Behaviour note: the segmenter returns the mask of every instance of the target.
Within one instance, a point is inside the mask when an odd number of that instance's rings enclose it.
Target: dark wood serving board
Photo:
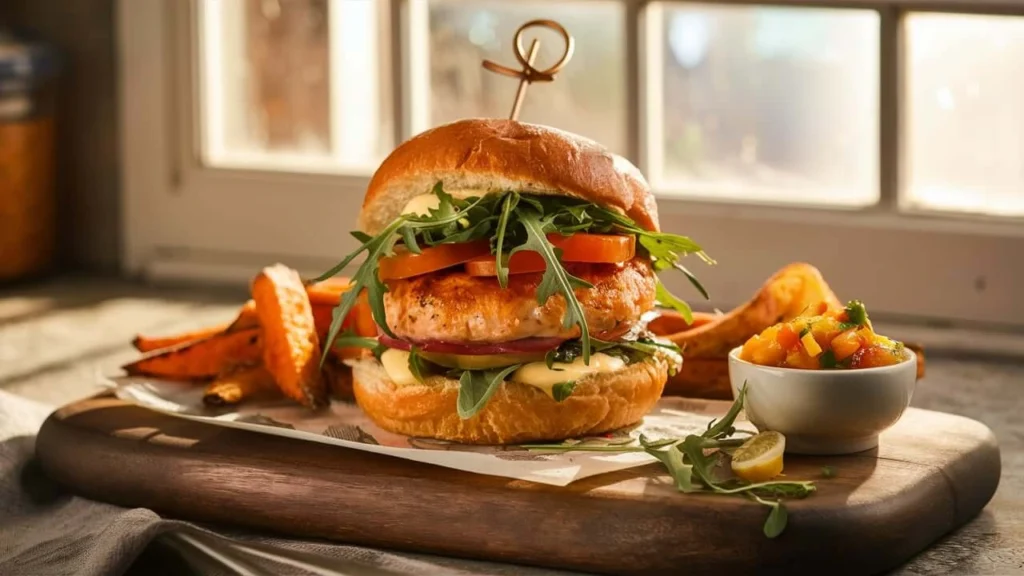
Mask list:
[[[235,525],[298,536],[319,537],[372,546],[614,574],[791,573],[872,573],[896,566],[977,514],[991,498],[1000,478],[1000,455],[993,433],[980,422],[948,414],[911,409],[894,428],[882,435],[880,449],[845,457],[786,457],[786,475],[793,479],[817,479],[818,491],[806,500],[790,501],[787,531],[772,541],[761,534],[766,509],[742,498],[679,494],[658,465],[601,475],[560,487],[463,472],[344,448],[198,423],[156,413],[104,396],[71,404],[55,412],[43,425],[37,443],[38,457],[50,476],[84,496],[121,505],[147,507],[172,517]],[[835,478],[820,477],[824,464],[835,468]]]

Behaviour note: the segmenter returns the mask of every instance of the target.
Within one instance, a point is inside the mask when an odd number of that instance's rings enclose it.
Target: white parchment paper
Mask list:
[[[235,428],[366,451],[475,473],[499,476],[561,486],[583,478],[652,463],[654,458],[642,452],[620,453],[582,452],[543,452],[515,446],[475,446],[393,434],[378,427],[354,404],[334,401],[329,409],[314,413],[290,401],[248,402],[229,408],[209,408],[202,401],[203,387],[194,384],[141,377],[119,377],[111,379],[115,395],[122,400],[166,414],[213,425]],[[637,426],[600,437],[569,440],[586,444],[633,443],[641,433],[652,439],[703,432],[720,407],[712,403],[675,398],[663,398],[651,413]]]

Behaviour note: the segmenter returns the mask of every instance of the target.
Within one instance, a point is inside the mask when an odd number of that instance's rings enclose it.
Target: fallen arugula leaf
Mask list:
[[[821,475],[826,478],[832,478],[836,476],[836,470],[834,467],[825,465],[821,469]]]
[[[674,481],[678,490],[683,493],[706,492],[723,495],[742,495],[770,509],[763,528],[766,537],[775,538],[784,531],[788,520],[788,512],[781,500],[769,500],[765,496],[778,498],[804,498],[816,490],[813,482],[782,480],[754,483],[747,482],[722,469],[728,459],[721,453],[742,445],[745,439],[729,437],[744,431],[736,431],[735,421],[742,410],[747,390],[745,382],[728,412],[720,419],[709,422],[707,429],[700,435],[691,434],[683,438],[665,438],[653,441],[642,435],[638,438],[639,446],[628,444],[588,446],[578,446],[569,442],[547,445],[539,444],[521,446],[530,450],[614,452],[646,452],[662,463]]]

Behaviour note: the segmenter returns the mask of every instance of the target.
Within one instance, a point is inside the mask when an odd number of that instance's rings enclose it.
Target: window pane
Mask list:
[[[1024,215],[1024,43],[1024,18],[941,14],[909,14],[905,22],[907,51],[907,170],[905,199],[909,204],[932,209],[966,211],[1002,215]]]
[[[624,3],[615,1],[560,2],[532,0],[515,2],[431,0],[429,13],[430,27],[430,102],[431,124],[435,125],[466,117],[508,117],[519,80],[484,70],[481,64],[485,58],[513,68],[518,66],[513,50],[515,31],[525,22],[539,18],[552,19],[562,24],[575,39],[576,47],[572,59],[552,83],[535,83],[529,87],[519,117],[522,122],[547,124],[592,138],[622,155],[627,152],[626,75],[624,26]],[[535,65],[538,70],[550,67],[563,53],[563,39],[553,31],[543,28],[532,28],[524,34],[523,45],[527,50],[533,38],[540,38],[541,45]]]
[[[331,170],[348,167],[373,166],[388,146],[389,127],[382,125],[387,107],[380,104],[378,9],[374,0],[348,0],[339,3],[326,0],[204,0],[201,5],[201,47],[204,160],[212,165],[309,170]]]
[[[876,12],[863,10],[676,4],[664,4],[663,81],[664,93],[662,170],[654,176],[659,187],[687,195],[779,202],[800,202],[863,206],[878,201],[879,49],[879,19]]]

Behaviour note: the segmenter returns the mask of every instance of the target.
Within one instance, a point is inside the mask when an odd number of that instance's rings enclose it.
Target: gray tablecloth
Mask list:
[[[82,498],[66,492],[49,480],[34,462],[35,433],[52,408],[0,391],[0,575],[11,576],[157,574],[280,574],[284,575],[483,574],[500,575],[509,574],[552,575],[568,573],[437,557],[381,551],[320,541],[278,539],[254,534],[227,531],[164,518],[147,509],[128,509]]]

